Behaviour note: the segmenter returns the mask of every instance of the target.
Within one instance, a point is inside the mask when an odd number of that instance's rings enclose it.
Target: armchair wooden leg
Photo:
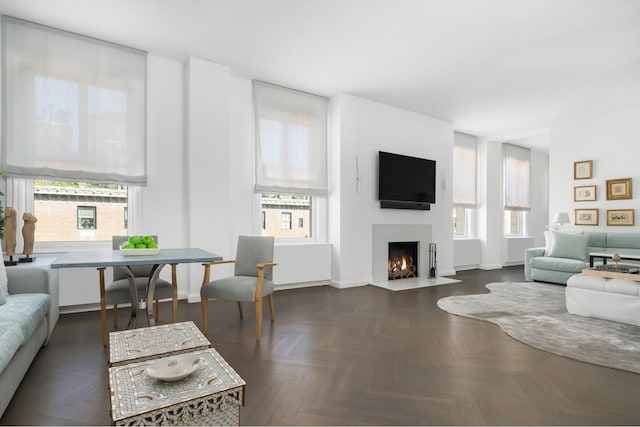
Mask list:
[[[269,294],[268,296],[268,300],[270,312],[270,316],[271,322],[274,322],[275,318],[275,312],[274,307],[273,294]]]
[[[107,336],[107,315],[106,311],[105,288],[105,282],[104,273],[105,267],[98,267],[97,269],[99,273],[100,295],[101,316],[102,338],[103,342],[103,346],[106,347],[108,343]]]
[[[207,335],[208,323],[208,298],[201,295],[202,320],[203,324],[203,334]]]
[[[260,300],[255,302],[256,320],[256,340],[260,340],[261,336],[262,322],[262,297]]]
[[[242,306],[240,301],[238,301],[237,304],[238,305],[239,315],[240,319],[243,319],[243,313]]]
[[[113,325],[114,329],[117,329],[118,309],[118,308],[117,304],[114,304],[113,307]]]

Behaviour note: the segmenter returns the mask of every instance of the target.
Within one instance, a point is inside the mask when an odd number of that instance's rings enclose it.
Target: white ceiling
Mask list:
[[[154,55],[181,60],[191,55],[229,66],[235,75],[262,80],[326,96],[344,92],[450,121],[458,131],[507,141],[534,134],[530,145],[545,145],[544,131],[556,120],[584,109],[594,113],[619,108],[640,108],[640,0],[192,0],[0,0],[1,13],[146,50]]]

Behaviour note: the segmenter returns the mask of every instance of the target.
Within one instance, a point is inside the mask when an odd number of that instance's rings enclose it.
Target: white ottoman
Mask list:
[[[598,318],[640,326],[640,282],[620,279],[609,279],[601,277],[578,274],[568,279],[565,294],[566,305],[568,313],[589,317]]]

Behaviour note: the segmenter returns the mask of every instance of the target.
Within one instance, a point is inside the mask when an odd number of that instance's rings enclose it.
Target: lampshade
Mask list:
[[[561,225],[565,224],[570,223],[570,218],[568,214],[568,213],[563,212],[555,213],[552,223],[558,223]]]

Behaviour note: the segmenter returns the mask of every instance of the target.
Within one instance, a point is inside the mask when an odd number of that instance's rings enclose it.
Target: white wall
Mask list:
[[[638,197],[640,185],[640,169],[637,164],[640,153],[640,146],[637,139],[640,134],[640,109],[629,109],[599,115],[587,114],[556,123],[550,130],[549,171],[549,221],[556,212],[568,212],[572,220],[572,225],[564,227],[588,231],[627,232],[640,230],[639,216],[640,201]],[[606,179],[633,178],[633,198],[629,200],[606,200]],[[606,209],[636,209],[636,226],[606,226]],[[575,208],[599,208],[599,226],[573,226],[573,216]],[[597,202],[573,202],[573,187],[584,185],[597,185]],[[593,179],[573,180],[573,162],[593,159]]]
[[[439,275],[453,274],[452,205],[451,195],[453,139],[453,127],[450,123],[419,114],[345,94],[332,98],[332,161],[338,161],[339,170],[332,170],[332,193],[329,201],[330,217],[330,241],[335,248],[332,280],[335,286],[344,287],[372,282],[372,240],[373,224],[433,224],[433,241],[438,247]],[[377,154],[379,150],[436,160],[437,199],[429,211],[420,211],[381,209],[377,196]],[[356,185],[356,159],[359,160],[360,186]]]

